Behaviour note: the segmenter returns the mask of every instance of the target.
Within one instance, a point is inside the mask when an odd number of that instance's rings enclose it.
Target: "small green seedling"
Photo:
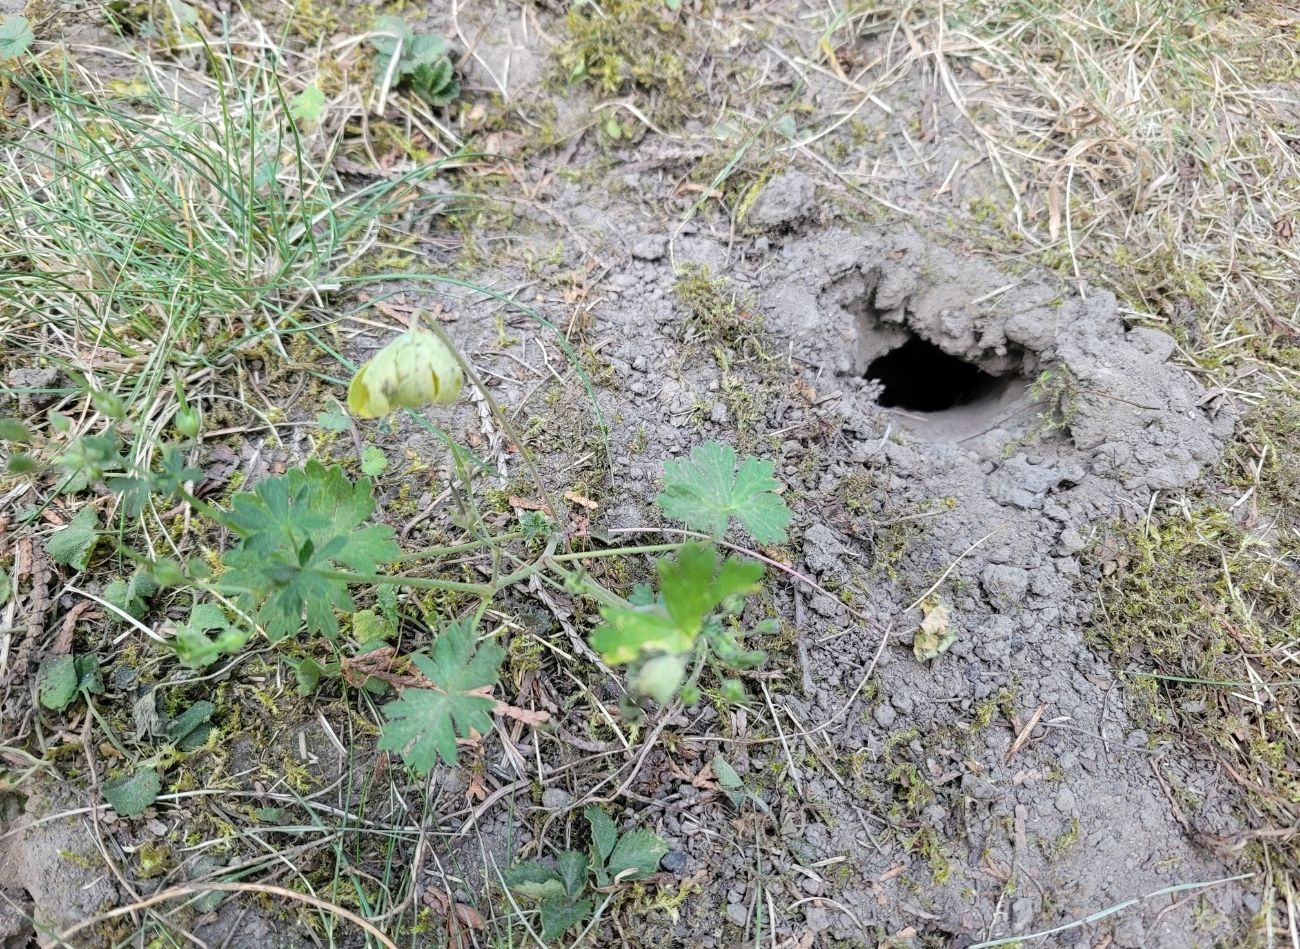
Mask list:
[[[592,880],[600,891],[625,883],[644,879],[655,872],[667,850],[667,843],[649,830],[638,829],[619,835],[612,819],[599,808],[589,806],[584,812],[591,834],[591,846],[587,853],[571,850],[560,852],[553,867],[540,861],[529,861],[512,866],[503,875],[506,886],[514,896],[537,907],[542,938],[547,941],[555,940],[574,927],[591,919],[594,907]]]
[[[630,607],[603,607],[601,613],[605,623],[592,634],[591,644],[608,663],[632,665],[631,684],[637,692],[664,704],[680,691],[688,662],[703,645],[731,667],[746,668],[760,664],[765,657],[762,652],[743,649],[730,622],[742,612],[746,596],[758,590],[763,573],[762,565],[733,556],[723,560],[713,545],[690,543],[672,557],[660,558],[656,563],[661,588],[657,597],[642,589]]]
[[[399,87],[407,89],[435,106],[445,106],[459,95],[460,87],[443,39],[435,35],[416,34],[401,16],[387,15],[377,19],[369,41],[379,54],[375,69],[376,84],[382,88]]]
[[[692,656],[700,663],[712,657],[731,670],[756,667],[766,659],[762,651],[745,649],[739,640],[748,633],[738,628],[747,597],[761,589],[763,565],[737,556],[721,557],[716,545],[734,520],[760,543],[784,542],[791,513],[778,493],[771,462],[746,457],[738,466],[734,448],[710,441],[695,449],[687,460],[665,462],[664,490],[656,500],[665,514],[713,537],[712,541],[687,543],[673,556],[660,558],[655,564],[659,579],[658,595],[644,588],[631,596],[628,607],[606,606],[600,611],[605,622],[591,636],[591,643],[607,663],[630,665],[632,691],[663,704],[679,693],[689,702],[699,697],[693,684],[683,686]],[[738,679],[723,680],[722,695],[733,702],[743,699],[744,691]],[[750,632],[775,633],[775,621],[764,620]]]

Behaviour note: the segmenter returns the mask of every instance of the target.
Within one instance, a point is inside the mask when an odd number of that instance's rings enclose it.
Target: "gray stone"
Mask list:
[[[658,261],[664,256],[666,249],[666,239],[659,235],[645,235],[638,239],[631,247],[631,254],[634,258],[645,261]]]

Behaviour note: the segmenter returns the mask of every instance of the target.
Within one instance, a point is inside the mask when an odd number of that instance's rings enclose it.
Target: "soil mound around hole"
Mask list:
[[[599,316],[620,333],[608,356],[633,381],[607,408],[644,426],[640,450],[648,457],[682,453],[701,438],[741,439],[779,432],[760,449],[775,460],[797,518],[794,564],[840,597],[784,593],[773,606],[781,615],[800,616],[797,683],[769,708],[794,731],[817,730],[820,753],[841,765],[837,781],[802,766],[798,840],[809,861],[842,855],[854,873],[831,890],[837,902],[890,924],[925,890],[922,917],[930,934],[1027,933],[1178,882],[1230,876],[1221,858],[1198,847],[1171,813],[1162,779],[1202,793],[1194,824],[1230,833],[1232,817],[1211,773],[1190,759],[1150,769],[1146,735],[1128,723],[1120,683],[1084,639],[1095,591],[1083,559],[1099,522],[1143,512],[1153,491],[1190,484],[1216,459],[1233,428],[1233,415],[1170,360],[1175,342],[1159,331],[1126,327],[1110,294],[1078,291],[1046,277],[1002,272],[905,231],[830,229],[814,234],[758,237],[755,251],[692,235],[677,242],[669,262],[636,259],[610,279],[625,292]],[[761,314],[786,373],[729,363],[722,377],[704,354],[687,352],[651,387],[649,352],[675,353],[682,314],[659,293],[678,266],[706,263]],[[1198,936],[1188,916],[1134,914],[1119,945],[1190,945]],[[926,593],[945,606],[955,642],[933,660],[918,661],[912,647]],[[651,505],[656,472],[630,452],[624,488]],[[739,764],[748,775],[792,767],[780,750],[754,747]],[[845,940],[862,936],[854,919],[812,912],[808,924]],[[681,839],[688,866],[726,860],[699,839]],[[1238,890],[1224,887],[1208,897],[1228,917],[1237,911]],[[1007,900],[1005,882],[1027,876],[1039,883]],[[718,878],[743,877],[746,855]],[[626,502],[616,515],[635,524],[635,506]]]

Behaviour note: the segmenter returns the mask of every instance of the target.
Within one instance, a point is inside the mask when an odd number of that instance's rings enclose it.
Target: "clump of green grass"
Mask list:
[[[90,393],[108,393],[126,407],[141,452],[179,407],[177,394],[187,385],[192,393],[238,353],[265,345],[291,363],[283,338],[304,330],[304,319],[336,290],[349,262],[374,242],[383,217],[413,198],[410,182],[388,183],[341,196],[326,173],[329,141],[321,124],[295,118],[295,92],[279,78],[287,71],[274,50],[248,58],[227,47],[206,47],[207,74],[188,76],[206,98],[201,105],[175,100],[163,91],[172,78],[155,64],[141,62],[135,80],[110,89],[81,74],[30,58],[14,65],[7,76],[36,120],[0,119],[0,158],[7,172],[0,183],[0,329],[7,342],[0,367],[28,365],[39,359],[64,371],[89,405]]]

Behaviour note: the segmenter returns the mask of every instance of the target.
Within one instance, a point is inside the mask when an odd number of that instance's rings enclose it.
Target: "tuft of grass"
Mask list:
[[[0,185],[0,330],[6,337],[5,363],[29,362],[39,355],[90,390],[110,392],[145,414],[136,421],[141,430],[160,423],[173,406],[164,396],[170,380],[195,378],[264,339],[290,362],[279,336],[300,329],[299,314],[325,301],[349,255],[372,239],[377,219],[411,197],[389,184],[340,197],[325,174],[327,146],[319,129],[304,130],[289,117],[291,93],[278,77],[288,70],[271,52],[250,61],[229,48],[206,48],[209,70],[204,106],[171,98],[164,92],[165,75],[146,63],[124,93],[79,74],[32,63],[8,77],[36,116],[35,121],[0,120],[5,176]]]
[[[933,42],[938,82],[990,147],[1009,184],[1014,235],[1075,276],[1102,277],[1132,309],[1166,324],[1194,350],[1244,332],[1295,331],[1300,285],[1300,245],[1284,235],[1300,206],[1300,163],[1285,116],[1299,99],[1293,82],[1300,71],[1300,47],[1277,26],[1281,10],[1268,3],[1221,10],[1188,0],[1086,0],[1081,4],[1052,0],[961,0],[927,12],[918,28]]]

